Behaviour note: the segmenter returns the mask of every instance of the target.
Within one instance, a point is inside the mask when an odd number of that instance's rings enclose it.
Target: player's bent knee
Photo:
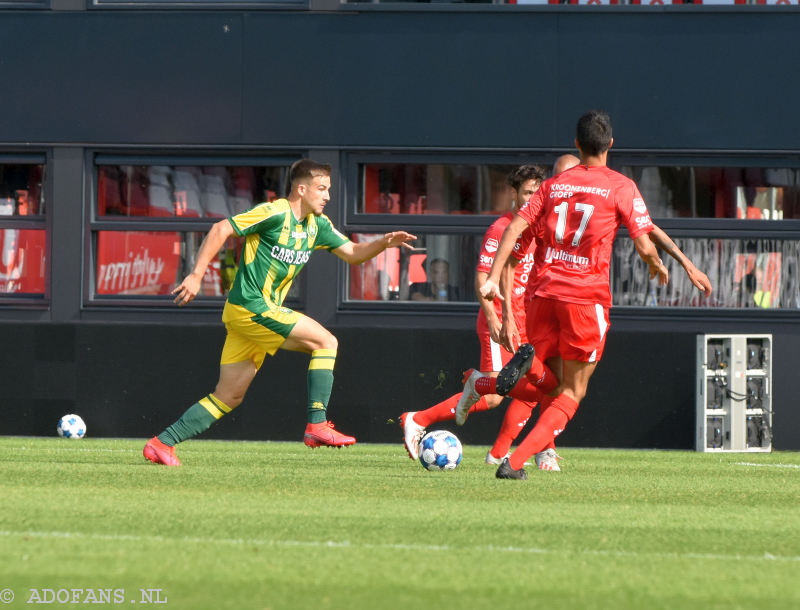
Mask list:
[[[302,342],[303,345],[310,353],[318,350],[329,350],[335,352],[338,350],[338,340],[331,334],[327,332],[324,334],[320,334],[312,338],[306,340]]]
[[[334,335],[327,331],[327,335],[324,339],[324,343],[318,349],[334,350],[334,351],[338,350],[338,339]]]

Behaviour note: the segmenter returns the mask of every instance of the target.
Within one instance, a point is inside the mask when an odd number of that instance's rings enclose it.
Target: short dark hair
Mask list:
[[[610,146],[612,137],[612,129],[610,117],[605,111],[595,110],[591,110],[580,117],[577,123],[576,132],[576,138],[580,149],[585,154],[594,156],[602,153],[608,150]]]
[[[326,176],[331,176],[331,165],[319,163],[310,159],[302,159],[293,163],[289,171],[287,190],[287,194],[291,193],[294,185],[298,182],[311,179],[315,177]]]
[[[546,170],[542,166],[531,164],[525,164],[511,171],[507,177],[507,183],[517,192],[524,182],[533,179],[542,182],[546,179],[547,174]]]

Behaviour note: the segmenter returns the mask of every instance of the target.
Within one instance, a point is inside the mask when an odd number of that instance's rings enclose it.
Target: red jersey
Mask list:
[[[612,247],[619,226],[624,223],[632,239],[653,230],[653,225],[643,198],[632,180],[605,166],[593,167],[579,165],[548,179],[518,213],[533,227],[538,254],[530,281],[529,294],[573,303],[611,305],[609,275]]]
[[[512,307],[517,325],[520,329],[524,329],[524,315],[525,311],[524,296],[529,279],[529,275],[533,267],[536,244],[529,240],[524,241],[522,236],[516,242],[512,255],[519,261],[515,269],[514,284],[512,290]],[[483,238],[477,267],[476,271],[489,273],[503,233],[514,216],[513,212],[508,212],[496,220],[487,230]],[[494,304],[498,317],[502,320],[502,302],[498,299],[494,299]],[[480,316],[485,326],[484,315]]]

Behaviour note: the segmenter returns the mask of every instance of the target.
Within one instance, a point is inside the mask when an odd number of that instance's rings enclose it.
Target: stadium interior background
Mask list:
[[[693,294],[676,266],[667,290],[650,286],[623,234],[614,259],[612,325],[605,354],[581,410],[561,441],[564,446],[692,449],[694,438],[698,333],[772,333],[774,448],[800,450],[800,412],[794,386],[800,342],[800,157],[796,47],[800,7],[753,3],[646,5],[639,4],[341,3],[330,0],[169,3],[108,0],[0,1],[0,80],[0,246],[0,363],[6,408],[1,434],[52,435],[61,414],[81,413],[92,436],[148,437],[215,385],[224,330],[219,319],[226,284],[240,248],[231,242],[207,275],[202,297],[186,309],[173,306],[167,293],[191,263],[203,233],[221,217],[283,193],[285,169],[295,158],[310,157],[333,165],[333,199],[326,212],[341,230],[359,241],[398,227],[420,234],[417,250],[407,255],[389,253],[354,271],[324,252],[313,257],[286,301],[329,327],[341,341],[330,414],[339,428],[365,442],[403,442],[392,417],[434,404],[460,389],[461,371],[478,363],[472,276],[479,239],[493,217],[510,203],[502,181],[507,170],[526,161],[547,164],[572,149],[575,119],[591,107],[610,112],[616,141],[609,163],[638,181],[654,218],[713,280],[715,293],[708,301]],[[282,352],[266,363],[242,406],[208,432],[207,437],[299,441],[305,417],[305,355]],[[428,263],[437,257],[449,262],[449,300],[415,300],[413,285],[426,282]],[[494,412],[457,431],[463,442],[491,444],[503,413]]]

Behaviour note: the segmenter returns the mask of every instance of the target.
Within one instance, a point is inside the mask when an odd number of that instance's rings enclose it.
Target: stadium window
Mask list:
[[[282,196],[286,169],[294,159],[280,158],[265,160],[231,159],[151,158],[97,155],[94,168],[94,197],[92,202],[91,241],[88,251],[91,274],[88,285],[89,305],[171,306],[170,292],[193,268],[202,239],[213,224],[223,218],[245,211],[262,202],[274,200]],[[242,249],[243,239],[231,238],[207,269],[196,303],[201,306],[219,307],[232,283]],[[302,299],[303,285],[302,276],[293,285],[286,302],[297,307]]]
[[[511,208],[512,194],[506,183],[506,176],[516,166],[503,164],[494,165],[470,163],[369,163],[361,165],[360,193],[357,212],[369,214],[447,215],[502,214]]]
[[[94,276],[94,294],[96,298],[106,300],[116,297],[135,297],[160,302],[170,295],[174,287],[194,266],[197,252],[205,234],[204,232],[151,231],[101,231],[96,232],[93,244]],[[213,305],[226,295],[232,284],[241,254],[243,240],[231,238],[221,251],[217,259],[211,262],[205,273],[197,301],[210,300]],[[300,298],[302,282],[296,282],[291,288],[287,299],[296,301]]]
[[[611,286],[614,306],[651,307],[706,307],[721,308],[800,309],[800,286],[799,282],[800,242],[795,239],[755,239],[674,238],[675,242],[697,267],[708,275],[714,289],[712,295],[707,298],[691,285],[682,268],[671,258],[663,257],[670,273],[670,282],[662,288],[649,280],[647,267],[639,263],[632,240],[621,238],[615,243],[611,272]]]
[[[180,164],[173,165],[161,164],[146,165],[128,164],[98,164],[96,186],[96,216],[101,217],[199,218],[223,218],[246,210],[258,203],[277,199],[281,191],[282,167],[268,167]]]
[[[35,9],[35,8],[46,9],[50,9],[50,0],[0,0],[0,9],[16,8]]]
[[[173,9],[222,8],[228,9],[233,8],[272,8],[279,9],[296,8],[300,9],[308,7],[309,0],[91,0],[88,8],[105,9],[113,8],[128,9],[140,9],[144,8],[159,9]]]
[[[357,193],[345,208],[343,228],[355,242],[373,239],[387,231],[403,228],[418,235],[413,250],[389,249],[375,259],[357,268],[349,268],[345,302],[385,302],[402,309],[428,307],[444,310],[448,308],[469,309],[475,307],[474,273],[483,234],[494,219],[512,209],[514,191],[507,183],[507,175],[522,163],[536,162],[516,155],[489,159],[472,155],[390,155],[390,159],[353,154],[345,168],[345,191]]]
[[[798,220],[800,216],[800,170],[796,159],[786,158],[770,167],[763,159],[739,157],[667,156],[615,151],[609,165],[636,181],[650,211],[697,267],[708,275],[715,291],[708,299],[691,286],[681,266],[664,254],[671,272],[668,286],[661,288],[648,281],[647,271],[635,254],[631,240],[620,237],[615,248],[611,278],[613,304],[619,307],[766,309],[800,309]],[[420,236],[414,252],[388,251],[370,263],[350,271],[344,302],[395,302],[398,308],[420,307],[411,296],[413,284],[431,283],[429,264],[437,258],[447,261],[449,282],[458,290],[448,289],[447,303],[474,304],[474,271],[482,234],[495,217],[510,209],[513,193],[504,183],[508,172],[522,163],[538,163],[549,168],[558,153],[490,157],[465,154],[448,156],[445,161],[404,154],[387,154],[381,158],[353,155],[345,168],[347,191],[357,193],[345,210],[344,228],[354,240],[370,239],[392,229],[405,228]],[[416,299],[434,301],[433,291]]]
[[[20,157],[0,155],[0,253],[0,303],[19,303],[28,300],[40,303],[47,292],[47,279],[49,275],[47,230],[44,189],[46,165],[44,155],[27,155]]]
[[[414,250],[395,248],[386,250],[373,259],[356,267],[349,267],[349,285],[347,301],[400,301],[415,303],[475,302],[474,281],[475,262],[479,252],[482,233],[467,233],[460,235],[427,233],[423,234],[417,233],[418,238],[414,244]],[[350,233],[352,241],[363,242],[379,238],[384,234]]]
[[[615,163],[611,156],[610,166],[635,180],[654,218],[726,218],[776,220],[800,218],[800,169],[792,167],[717,166],[709,165],[643,165],[628,163]],[[366,163],[361,166],[356,214],[388,214],[445,216],[464,215],[497,215],[510,210],[512,195],[504,180],[514,165],[504,164],[456,163],[449,164],[397,163]],[[413,224],[426,224],[428,220],[413,220]]]
[[[686,166],[647,166],[627,165],[615,166],[611,163],[612,167],[635,180],[653,218],[734,218],[752,220],[779,220],[800,218],[800,169],[785,167],[728,167],[696,165]]]

